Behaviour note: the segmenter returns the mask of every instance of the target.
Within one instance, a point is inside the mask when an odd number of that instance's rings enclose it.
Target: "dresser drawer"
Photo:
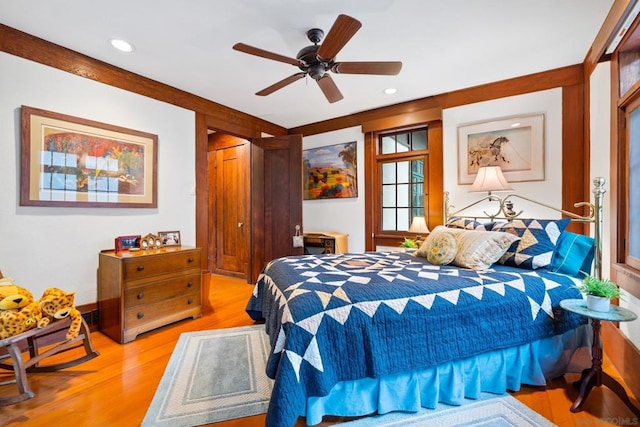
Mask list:
[[[173,253],[162,254],[154,256],[136,257],[124,260],[123,267],[123,279],[127,281],[140,279],[170,272],[175,272],[192,268],[200,268],[200,250],[184,251]]]
[[[157,281],[146,285],[125,288],[124,305],[127,308],[143,304],[147,304],[155,302],[159,300],[165,300],[192,293],[200,293],[201,285],[201,274],[193,274],[170,279]]]
[[[167,300],[154,302],[154,303],[132,307],[126,310],[125,315],[125,329],[135,328],[146,323],[152,322],[167,316],[183,311],[192,309],[201,305],[201,296],[199,292]]]

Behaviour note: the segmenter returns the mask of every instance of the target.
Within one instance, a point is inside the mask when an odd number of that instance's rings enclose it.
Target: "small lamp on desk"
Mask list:
[[[412,221],[409,231],[413,233],[417,233],[418,234],[416,238],[416,243],[419,248],[420,244],[421,234],[429,234],[430,232],[426,223],[424,216],[415,216]]]

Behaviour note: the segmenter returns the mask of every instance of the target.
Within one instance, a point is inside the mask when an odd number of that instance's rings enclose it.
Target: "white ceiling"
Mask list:
[[[117,66],[285,127],[289,128],[476,85],[579,63],[583,61],[614,0],[206,0],[118,0],[100,1],[74,0],[3,0],[0,4],[1,23]],[[338,61],[402,61],[404,67],[398,76],[332,75],[345,98],[331,105],[311,78],[302,79],[266,97],[255,96],[256,92],[299,71],[298,67],[231,50],[234,43],[241,42],[292,58],[302,48],[311,44],[305,35],[308,29],[318,27],[327,32],[339,14],[347,14],[362,22],[362,27],[336,57]],[[134,44],[136,49],[131,55],[115,51],[108,42],[113,37],[123,38]],[[397,87],[396,95],[383,95],[383,88]]]

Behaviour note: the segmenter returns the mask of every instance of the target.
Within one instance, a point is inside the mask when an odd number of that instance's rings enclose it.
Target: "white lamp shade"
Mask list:
[[[424,216],[417,216],[413,218],[413,220],[409,229],[410,232],[415,233],[422,234],[426,234],[430,232],[426,223]]]
[[[500,167],[498,166],[483,166],[478,169],[477,175],[471,187],[470,191],[474,192],[493,191],[503,191],[512,190],[512,187],[508,183],[504,176]]]

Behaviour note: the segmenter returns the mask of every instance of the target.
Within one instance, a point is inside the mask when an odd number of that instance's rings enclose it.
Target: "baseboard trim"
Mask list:
[[[602,322],[602,333],[603,347],[604,351],[615,367],[621,376],[628,388],[637,400],[640,401],[640,370],[637,369],[640,364],[640,351],[612,322]]]
[[[97,303],[90,303],[82,305],[76,307],[80,312],[82,316],[87,324],[91,333],[99,330],[99,315]]]

